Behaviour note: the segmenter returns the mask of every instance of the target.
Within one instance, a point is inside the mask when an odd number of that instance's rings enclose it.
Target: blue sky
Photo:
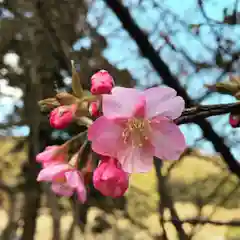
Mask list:
[[[160,79],[146,59],[139,57],[136,45],[128,36],[128,34],[123,29],[116,31],[121,25],[115,16],[110,10],[106,11],[106,6],[102,1],[98,1],[89,14],[89,21],[93,26],[97,26],[97,18],[102,16],[103,12],[105,11],[105,20],[98,29],[99,33],[105,36],[110,46],[104,51],[104,55],[114,64],[115,64],[121,69],[128,69],[140,85],[150,85],[154,83],[159,83]],[[149,38],[153,45],[161,44],[161,38],[159,38],[159,31],[164,31],[165,27],[159,21],[159,9],[154,9],[152,5],[152,1],[143,1],[142,6],[132,7],[140,1],[130,1],[125,1],[125,5],[132,9],[131,14],[141,28],[149,33],[159,24],[158,30],[154,34],[150,34]],[[200,59],[204,61],[212,61],[213,55],[207,51],[199,41],[194,37],[184,28],[175,24],[174,28],[179,29],[179,33],[171,40],[180,48],[187,52],[192,59]],[[177,1],[169,0],[167,1],[161,1],[161,5],[165,10],[169,9],[177,15],[180,19],[193,24],[204,22],[204,20],[197,8],[195,0]],[[194,74],[189,77],[179,77],[180,81],[187,86],[187,91],[195,98],[202,96],[205,91],[204,84],[209,83],[213,83],[220,74],[219,70],[210,69],[212,71],[203,71],[198,74]],[[234,1],[219,1],[208,1],[205,8],[207,13],[212,19],[219,20],[223,20],[223,8],[227,7],[230,14],[232,10],[229,6],[233,7]],[[189,145],[194,144],[195,140],[201,138],[201,130],[193,124],[181,127],[187,139]],[[173,73],[176,71],[175,66],[181,61],[181,57],[164,48],[160,55],[168,64]],[[204,44],[215,49],[217,45],[213,35],[210,34],[209,27],[206,26],[201,29],[202,40]],[[229,96],[223,96],[218,94],[214,94],[202,102],[205,104],[224,103],[233,102],[236,100]],[[213,117],[209,119],[213,124],[214,129],[220,133],[219,129],[222,129],[222,125],[227,122],[228,115],[218,117]],[[223,31],[230,35],[232,40],[237,41],[240,32],[239,29],[233,29],[225,28]],[[208,152],[213,152],[212,145],[205,141],[199,141],[199,146]],[[82,44],[86,47],[91,43],[85,39],[78,43],[73,47],[78,50]],[[232,130],[230,126],[224,126],[224,133],[230,133]],[[235,156],[239,155],[238,151],[239,146],[232,149]],[[195,70],[188,65],[189,74]],[[113,30],[118,33],[110,35]],[[236,134],[240,135],[238,129]],[[178,61],[174,60],[178,57]]]
[[[89,13],[88,18],[89,23],[96,27],[99,18],[104,17],[104,20],[98,30],[102,35],[106,37],[108,44],[108,48],[104,50],[104,55],[111,63],[116,65],[119,69],[128,69],[140,85],[150,85],[154,83],[160,83],[160,79],[147,60],[139,56],[136,44],[129,37],[126,31],[122,27],[115,15],[107,8],[102,0],[98,0],[93,6]],[[138,0],[129,0],[123,2],[131,9],[131,14],[142,29],[149,33],[154,29],[158,28],[154,33],[149,35],[149,39],[156,48],[164,42],[159,36],[159,31],[165,31],[169,26],[164,26],[164,21],[159,20],[159,14],[163,13],[152,6],[153,0],[142,1],[142,5],[138,6]],[[172,39],[173,43],[179,48],[187,52],[192,59],[200,59],[206,61],[212,61],[212,55],[182,26],[173,22],[170,27],[179,31]],[[165,10],[169,9],[181,19],[189,23],[199,23],[204,21],[200,13],[197,8],[196,0],[186,0],[182,1],[170,0],[156,0]],[[184,76],[179,77],[181,83],[187,86],[187,91],[197,99],[203,94],[205,90],[203,86],[206,83],[212,83],[220,73],[219,70],[204,71],[198,74],[192,74],[194,71],[189,64],[186,64],[189,75],[188,77]],[[224,7],[234,6],[235,1],[231,0],[226,1],[218,0],[206,1],[206,12],[212,18],[218,20],[222,20]],[[173,73],[177,73],[177,69],[180,61],[185,62],[180,54],[173,53],[169,48],[165,48],[161,51],[160,55],[168,64]],[[186,126],[181,126],[189,145],[194,144],[195,140],[201,138],[201,132],[199,128],[193,124]],[[208,26],[202,28],[201,33],[203,43],[212,48],[216,48],[216,43],[213,36],[210,33]],[[231,102],[236,101],[231,97],[214,95],[202,102],[206,104]],[[219,134],[223,134],[219,131],[227,120],[227,116],[213,117],[209,120],[214,123],[213,127]],[[227,28],[222,30],[235,41],[239,39],[240,29],[231,29]],[[76,42],[74,49],[80,49],[82,46],[87,47],[92,44],[87,37]],[[211,144],[205,141],[199,141],[198,146],[208,152],[213,152]],[[4,104],[4,111],[0,101],[0,111],[3,112],[11,111],[11,104],[7,106]],[[26,129],[19,129],[14,131],[15,134],[27,134]],[[229,125],[224,128],[224,134],[231,133],[232,129]],[[232,149],[235,156],[239,156],[238,146]],[[167,19],[171,21],[172,16],[170,14]],[[237,135],[239,136],[239,130],[237,130]],[[231,12],[231,7],[228,11]]]

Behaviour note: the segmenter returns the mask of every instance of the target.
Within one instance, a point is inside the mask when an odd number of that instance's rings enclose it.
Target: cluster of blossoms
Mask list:
[[[80,201],[86,201],[87,195],[86,187],[89,175],[89,171],[93,171],[93,186],[105,196],[118,197],[122,196],[128,188],[129,180],[132,173],[139,173],[148,172],[152,168],[154,156],[163,160],[178,160],[185,149],[186,145],[184,137],[178,126],[174,123],[174,119],[180,117],[185,107],[184,100],[176,94],[174,89],[167,87],[155,87],[142,91],[136,89],[120,87],[116,86],[112,77],[107,71],[101,70],[92,76],[91,81],[91,96],[95,96],[94,100],[88,103],[88,114],[96,119],[88,126],[87,139],[91,144],[91,150],[99,155],[99,160],[95,169],[91,169],[92,164],[88,164],[80,170],[77,165],[81,159],[81,153],[85,145],[81,146],[79,151],[69,158],[66,143],[61,146],[52,146],[48,147],[42,152],[37,155],[37,161],[41,163],[43,167],[38,176],[38,181],[46,181],[52,183],[52,190],[56,193],[61,195],[70,196],[76,192]],[[79,104],[73,103],[66,105],[61,105],[54,109],[50,114],[50,124],[53,128],[60,129],[64,129],[84,111],[79,111]]]

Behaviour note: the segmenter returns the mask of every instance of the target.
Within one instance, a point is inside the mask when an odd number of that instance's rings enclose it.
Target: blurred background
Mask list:
[[[36,176],[40,168],[35,161],[36,154],[48,145],[61,144],[81,130],[74,125],[64,131],[57,131],[50,128],[47,116],[40,113],[37,102],[42,99],[55,96],[57,90],[71,91],[71,59],[77,63],[79,74],[85,89],[90,89],[90,76],[100,69],[108,70],[118,85],[143,89],[154,85],[163,84],[175,88],[185,99],[188,107],[195,104],[232,103],[236,100],[232,97],[209,92],[203,85],[225,80],[231,74],[240,74],[239,54],[240,50],[240,0],[223,0],[106,0],[1,0],[0,19],[0,217],[0,240],[69,240],[73,239],[126,240],[136,239],[140,240],[157,239],[183,240],[188,239],[205,240],[240,240],[240,173],[239,169],[240,135],[239,129],[232,129],[228,122],[228,115],[213,117],[180,126],[186,137],[189,148],[179,161],[162,163],[155,161],[155,167],[149,174],[133,174],[128,192],[123,198],[115,199],[103,197],[91,188],[88,203],[81,205],[73,198],[56,197],[49,189],[48,185],[41,185],[36,182]]]

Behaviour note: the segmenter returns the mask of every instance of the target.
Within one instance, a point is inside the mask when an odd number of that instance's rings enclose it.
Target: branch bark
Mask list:
[[[240,102],[236,102],[238,103],[225,104],[205,105],[199,105],[194,107],[188,108],[185,109],[180,117],[175,120],[175,123],[178,124],[182,124],[187,123],[194,122],[201,119],[209,117],[214,116],[220,115],[228,113],[240,114]]]
[[[46,9],[44,9],[44,5],[46,2],[42,0],[37,0],[34,4],[36,12],[39,18],[40,23],[45,31],[51,43],[54,50],[54,53],[59,60],[62,59],[63,59],[63,64],[69,73],[71,73],[72,69],[71,71],[70,57],[69,53],[70,53],[71,48],[69,49],[67,45],[62,42],[60,38],[58,38],[57,34],[53,26],[52,25],[51,20],[48,19],[46,15]]]
[[[111,8],[122,24],[125,29],[136,43],[141,51],[142,55],[149,60],[155,70],[162,79],[163,83],[175,89],[179,95],[183,97],[186,103],[186,107],[190,107],[194,105],[194,101],[190,97],[186,91],[181,85],[178,80],[175,76],[173,76],[165,62],[162,60],[149,41],[147,36],[139,27],[133,19],[130,14],[127,8],[123,6],[120,0],[114,0],[116,1],[108,0],[104,0],[107,5]],[[202,129],[204,137],[208,140],[211,141],[216,151],[222,154],[224,160],[228,166],[229,170],[236,174],[240,179],[240,165],[236,160],[231,153],[229,148],[224,144],[224,139],[217,134],[213,129],[211,125],[207,120],[203,119],[197,119],[193,121]]]

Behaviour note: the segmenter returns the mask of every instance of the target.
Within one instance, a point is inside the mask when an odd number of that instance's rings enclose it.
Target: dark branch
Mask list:
[[[175,89],[178,93],[178,94],[184,98],[187,108],[195,105],[193,100],[190,97],[186,91],[181,85],[177,78],[173,76],[165,62],[161,59],[156,51],[149,41],[147,36],[139,27],[135,22],[131,16],[127,8],[122,5],[121,1],[117,0],[114,1],[110,0],[105,0],[106,4],[111,8],[129,34],[136,43],[141,51],[143,56],[147,58],[150,62],[158,74],[163,80],[163,83]],[[193,121],[200,126],[203,132],[204,137],[208,140],[211,141],[214,146],[216,151],[222,154],[224,160],[228,166],[229,170],[236,174],[240,179],[240,165],[233,156],[229,148],[225,144],[223,138],[219,136],[213,129],[211,125],[207,120],[203,119],[197,119]]]
[[[199,219],[192,218],[188,219],[181,220],[177,219],[165,219],[162,221],[167,222],[177,222],[182,224],[187,223],[189,223],[193,225],[199,224],[203,225],[206,224],[210,224],[218,226],[240,226],[240,220],[223,221],[217,221],[206,219]]]
[[[176,125],[177,124],[181,124],[193,122],[202,118],[206,118],[208,117],[220,115],[228,113],[231,113],[240,114],[240,102],[236,102],[238,103],[224,104],[208,105],[204,105],[206,106],[201,105],[194,107],[185,109],[181,116],[175,120]]]
[[[57,35],[55,30],[51,22],[47,17],[44,7],[44,1],[42,0],[38,0],[35,4],[35,8],[36,12],[38,15],[40,22],[46,33],[49,38],[50,41],[54,50],[53,54],[55,54],[57,59],[63,59],[63,65],[67,70],[70,74],[71,72],[71,68],[69,60],[69,52],[65,45],[63,46],[62,42],[61,41]]]

